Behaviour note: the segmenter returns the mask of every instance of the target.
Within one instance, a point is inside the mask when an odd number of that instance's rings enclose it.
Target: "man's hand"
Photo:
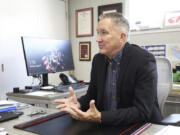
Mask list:
[[[96,101],[92,100],[90,102],[90,108],[85,112],[81,111],[79,108],[72,106],[71,105],[71,109],[74,111],[71,113],[69,113],[73,116],[72,117],[78,120],[84,121],[95,122],[99,122],[100,124],[101,120],[101,114],[97,109],[95,106],[95,102]]]
[[[75,108],[79,109],[80,108],[80,104],[77,100],[76,94],[75,96],[73,89],[71,88],[73,87],[69,87],[70,97],[66,99],[58,99],[54,100],[55,103],[59,103],[61,104],[56,107],[57,109],[61,109],[61,110],[71,114],[72,112],[71,106],[73,106]]]
[[[70,97],[66,99],[58,99],[53,102],[57,103],[61,103],[56,108],[68,113],[75,119],[83,121],[95,122],[99,122],[100,124],[101,120],[101,114],[97,109],[95,106],[95,101],[93,100],[90,101],[90,108],[85,112],[81,111],[80,108],[80,104],[77,100],[77,98],[75,94],[74,93],[73,89],[70,87],[69,86]]]

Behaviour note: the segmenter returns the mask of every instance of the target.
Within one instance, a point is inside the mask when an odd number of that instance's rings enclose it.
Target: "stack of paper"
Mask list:
[[[14,103],[10,101],[3,100],[1,101],[0,102],[0,112],[3,112],[15,110],[17,109],[16,103],[15,105]]]
[[[161,130],[157,133],[154,135],[179,135],[180,133],[180,127],[176,126],[173,126],[169,125],[167,126]]]
[[[50,91],[37,91],[33,92],[27,93],[25,95],[38,96],[42,96],[55,95],[57,93]]]

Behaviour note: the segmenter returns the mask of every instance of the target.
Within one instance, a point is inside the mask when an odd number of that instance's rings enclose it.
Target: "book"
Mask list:
[[[17,108],[16,104],[15,104],[12,102],[4,100],[5,101],[1,100],[0,103],[0,112],[5,112],[10,111],[18,109]]]
[[[15,106],[5,106],[1,107],[0,105],[0,112],[5,112],[15,110],[18,108]]]
[[[147,123],[145,124],[138,129],[134,132],[130,135],[138,135],[145,131],[147,129],[153,124],[151,123]]]

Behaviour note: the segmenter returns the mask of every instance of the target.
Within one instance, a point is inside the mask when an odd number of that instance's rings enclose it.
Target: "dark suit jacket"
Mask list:
[[[91,74],[91,79],[89,87],[86,95],[80,98],[79,101],[81,105],[81,109],[85,111],[89,108],[89,104],[90,100],[94,99],[97,108],[101,113],[101,121],[103,124],[120,125],[127,125],[139,122],[150,122],[155,123],[159,122],[162,118],[158,103],[157,96],[157,70],[155,58],[152,54],[141,48],[136,45],[126,43],[123,51],[122,58],[120,62],[120,69],[119,76],[117,82],[117,111],[110,111],[104,110],[103,104],[103,100],[107,100],[103,97],[104,93],[107,65],[108,65],[107,60],[104,55],[100,54],[96,54],[93,59]]]

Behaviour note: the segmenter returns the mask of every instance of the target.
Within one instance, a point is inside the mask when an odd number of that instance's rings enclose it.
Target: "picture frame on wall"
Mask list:
[[[98,21],[100,16],[100,15],[108,13],[117,12],[122,13],[123,12],[122,7],[122,3],[114,3],[116,4],[112,4],[106,5],[98,6]]]
[[[88,8],[84,9],[76,10],[76,37],[82,37],[89,36],[93,36],[93,8]]]
[[[79,60],[82,61],[90,61],[91,59],[91,42],[87,41],[89,42],[80,42],[79,45]]]

